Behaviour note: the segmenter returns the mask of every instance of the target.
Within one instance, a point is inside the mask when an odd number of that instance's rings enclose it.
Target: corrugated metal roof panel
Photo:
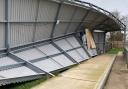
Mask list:
[[[27,60],[31,60],[41,58],[46,56],[35,48],[27,50],[14,54],[21,58]]]
[[[63,67],[61,66],[55,62],[51,59],[44,59],[46,60],[42,60],[34,63],[33,64],[42,69],[48,72],[55,71],[53,70],[61,69]]]
[[[78,62],[80,62],[84,60],[74,49],[73,51],[67,52],[72,58]]]
[[[53,35],[55,37],[64,36],[67,28],[68,27],[68,23],[60,22],[62,23],[57,24]]]
[[[65,39],[60,40],[54,42],[64,50],[72,49],[72,48]]]
[[[0,66],[4,66],[14,64],[18,62],[16,61],[11,58],[6,56],[7,57],[4,57],[0,58]]]
[[[60,56],[56,56],[52,58],[57,61],[59,63],[65,67],[68,66],[75,64],[69,59],[65,56],[63,55],[58,55]]]
[[[21,45],[27,44],[32,42],[33,34],[34,26],[33,25],[35,24],[31,23],[12,23],[10,24],[9,33],[9,41],[10,47],[13,47]]]
[[[5,9],[5,0],[0,0],[0,21],[4,21],[5,15],[5,11],[4,13]]]
[[[0,49],[5,48],[5,24],[4,23],[0,23]]]
[[[61,8],[60,15],[59,14],[59,19],[62,20],[70,21],[70,18],[71,20],[73,13],[74,15],[74,10],[77,8],[75,6],[71,6],[69,5],[63,4]]]
[[[37,1],[35,0],[9,0],[9,20],[12,21],[34,21],[35,20],[36,10]]]
[[[37,23],[36,26],[35,32],[35,36],[34,41],[40,41],[44,40],[49,39],[52,31],[53,23]]]
[[[38,47],[41,51],[48,55],[51,55],[56,54],[61,52],[57,49],[51,44],[46,44],[48,45],[45,45]]]
[[[40,0],[39,7],[38,17],[38,21],[54,21],[55,16],[57,11],[58,4],[53,2],[51,2],[47,0]]]
[[[67,39],[69,43],[73,46],[73,48],[81,46],[80,45],[78,41],[77,41],[75,37],[68,37]]]
[[[87,59],[89,59],[88,55],[87,55],[83,49],[84,48],[80,48],[76,50],[81,54],[82,57],[83,55],[84,60]]]
[[[3,71],[0,71],[0,76],[3,76],[5,78],[11,78],[20,77],[32,75],[37,74],[37,73],[25,66],[23,66],[21,67],[15,68]]]

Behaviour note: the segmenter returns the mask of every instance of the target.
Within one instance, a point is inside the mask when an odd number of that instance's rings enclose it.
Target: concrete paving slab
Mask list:
[[[79,65],[72,68],[62,73],[58,76],[50,79],[49,80],[34,87],[31,89],[96,89],[96,88],[101,81],[101,80],[105,74],[105,72],[108,68],[109,64],[111,64],[113,62],[113,58],[116,56],[112,55],[101,55],[96,57],[95,57],[89,60],[84,62]]]

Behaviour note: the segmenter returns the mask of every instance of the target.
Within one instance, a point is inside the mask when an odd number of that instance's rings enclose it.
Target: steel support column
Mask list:
[[[127,34],[126,36],[126,30],[127,30],[125,26],[124,31],[124,49],[126,46],[126,38]]]
[[[104,54],[106,51],[106,33],[108,32],[104,32],[104,38],[103,49]]]
[[[8,20],[9,14],[8,9],[9,9],[8,5],[9,7],[9,1],[7,0],[5,0],[5,22],[6,20],[5,27],[5,46],[7,53],[10,51],[9,38],[9,29],[10,23],[8,22],[9,18]]]

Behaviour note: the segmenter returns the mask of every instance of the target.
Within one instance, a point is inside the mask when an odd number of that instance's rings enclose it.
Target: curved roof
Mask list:
[[[96,6],[89,3],[79,1],[55,0],[0,0],[0,12],[1,10],[0,17],[0,44],[1,54],[0,63],[3,65],[0,65],[0,86],[12,83],[15,83],[23,81],[31,80],[39,78],[46,74],[53,76],[52,72],[59,71],[84,61],[92,57],[97,55],[96,49],[87,49],[86,45],[80,42],[80,37],[76,36],[76,34],[82,31],[86,28],[93,30],[111,31],[122,30],[125,28],[125,25],[116,18],[110,13]],[[95,33],[93,39],[103,45],[99,48],[102,52],[105,39],[104,41],[104,33],[99,34]],[[98,45],[98,47],[100,46],[102,45]]]
[[[71,25],[77,25],[77,21],[79,24],[76,28],[74,27],[77,31],[83,28],[87,28],[85,27],[92,29],[96,29],[106,31],[114,31],[123,30],[125,29],[125,25],[118,19],[112,14],[110,12],[103,9],[97,6],[90,3],[78,0],[52,0],[58,2],[58,3],[62,3],[63,4],[61,8],[61,12],[59,12],[64,14],[62,15],[68,15],[66,16],[70,18],[69,19],[65,19],[59,18],[57,19],[61,21],[60,22],[63,20],[67,20],[74,24]],[[63,7],[66,5],[68,5],[67,11],[64,11],[67,9]]]

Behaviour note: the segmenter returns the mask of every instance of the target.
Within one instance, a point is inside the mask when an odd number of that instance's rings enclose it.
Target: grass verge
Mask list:
[[[43,78],[41,79],[35,80],[21,83],[13,84],[5,86],[0,87],[0,89],[30,89],[35,86],[45,81],[47,78]]]
[[[123,51],[123,48],[113,48],[111,49],[106,53],[111,54],[116,54],[120,51]]]

